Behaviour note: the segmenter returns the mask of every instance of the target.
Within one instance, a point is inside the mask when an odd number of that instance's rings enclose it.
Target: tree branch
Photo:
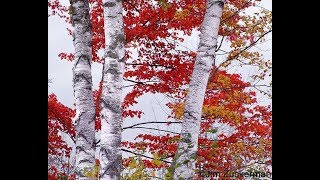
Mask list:
[[[144,129],[148,129],[153,130],[166,132],[174,134],[181,134],[176,132],[165,130],[155,128],[143,127],[131,127],[131,129],[138,129],[139,128]],[[128,129],[130,128],[125,128]]]
[[[234,59],[235,58],[237,58],[240,54],[254,46],[257,42],[265,36],[271,32],[272,32],[272,29],[270,29],[270,30],[266,32],[257,39],[252,43],[244,48],[239,52],[235,55],[228,57],[227,60],[226,60],[217,67],[215,68],[213,72],[209,77],[208,83],[209,82],[210,82],[216,73],[219,68],[221,68],[222,64],[223,64]]]
[[[239,56],[240,54],[249,49],[257,43],[258,41],[271,32],[272,32],[272,29],[266,32],[262,35],[256,40],[254,42],[247,46],[238,53],[235,55],[228,58],[224,63],[233,59]],[[220,67],[222,63],[223,64],[222,62],[220,65]]]
[[[148,66],[155,67],[157,68],[158,66],[172,69],[176,69],[172,66],[168,66],[159,64],[151,64],[147,63]],[[141,66],[146,64],[138,63],[126,63],[126,65],[138,66],[142,65]]]
[[[130,153],[135,155],[144,157],[150,159],[156,159],[152,157],[151,157],[141,154],[135,152],[122,148],[121,149],[122,151]],[[173,163],[171,162],[166,160],[159,158],[161,159],[157,159],[167,163]]]
[[[158,82],[160,81],[144,81],[144,82],[132,80],[130,79],[124,78],[122,78],[126,81],[132,82],[138,84],[146,85],[146,83]]]
[[[135,8],[137,7],[135,6],[130,2],[128,0],[124,0],[123,2],[127,3],[131,6],[138,12],[140,13],[139,9]]]
[[[232,90],[234,88],[241,88],[254,87],[252,88],[261,87],[273,87],[269,85],[258,84],[260,85],[256,85],[242,86],[236,86],[224,88],[218,88],[212,89],[208,89],[209,93],[210,91],[219,90]]]
[[[222,38],[218,47],[215,52],[219,51],[222,45],[223,41],[225,37],[226,36],[222,36]]]
[[[148,122],[144,122],[135,124],[130,126],[124,127],[121,129],[125,130],[123,129],[133,128],[133,127],[145,124],[162,124],[167,123],[168,124],[175,123],[180,124],[183,122],[179,122],[165,121],[150,121]]]
[[[230,19],[236,15],[241,11],[245,9],[243,8],[252,1],[250,0],[248,1],[239,9],[230,16],[222,20],[221,19],[221,24],[225,22]]]

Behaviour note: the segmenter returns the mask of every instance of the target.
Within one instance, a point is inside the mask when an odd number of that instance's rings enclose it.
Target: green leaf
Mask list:
[[[214,142],[212,145],[213,148],[217,148],[218,146],[217,142]]]
[[[205,132],[211,133],[215,133],[219,130],[217,129],[210,129]]]
[[[162,159],[166,158],[168,156],[166,155],[168,154],[164,153],[159,157]]]
[[[151,162],[159,167],[161,166],[162,162],[163,161],[158,160],[154,160]]]
[[[194,154],[189,157],[192,159],[196,159],[198,157],[196,156],[198,155]]]
[[[173,172],[172,174],[173,170],[173,168],[171,165],[168,169],[168,171],[165,175],[165,180],[173,180]]]
[[[129,169],[134,169],[137,165],[137,164],[136,160],[132,157],[131,158],[130,157],[131,161],[129,165]]]
[[[175,166],[176,168],[181,167],[182,164],[181,163],[177,163]]]
[[[171,5],[171,4],[166,1],[168,0],[159,0],[159,4],[164,11],[167,11],[169,7],[170,9]]]
[[[188,138],[191,138],[191,134],[189,132],[187,135]]]
[[[157,165],[155,166],[160,167],[162,163],[161,159],[160,161],[159,158],[159,157],[157,153],[155,153],[154,155],[153,153],[153,158],[154,158],[151,162],[151,163]]]
[[[188,164],[186,163],[190,162],[190,160],[186,160],[182,163],[184,164]]]
[[[168,139],[168,143],[177,142],[181,140],[181,138],[177,137],[175,137],[173,138],[169,140]]]
[[[193,148],[194,146],[195,145],[192,144],[188,145],[188,148]]]

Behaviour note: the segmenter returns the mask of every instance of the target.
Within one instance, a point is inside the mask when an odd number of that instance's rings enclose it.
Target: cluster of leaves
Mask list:
[[[72,164],[70,157],[72,149],[71,145],[75,144],[75,129],[71,119],[75,116],[75,110],[65,106],[57,100],[56,94],[50,94],[48,97],[48,156],[49,164],[48,175],[49,179],[55,179],[61,180],[65,178],[71,180],[75,178],[75,176],[72,172],[73,169]],[[99,106],[101,94],[101,82],[99,88],[93,92],[96,110],[95,127],[97,132],[101,129],[100,111],[100,106]],[[93,178],[98,176],[99,160],[96,160],[96,164],[93,170],[89,171],[84,170],[86,175]],[[67,142],[66,138],[62,138],[64,137],[70,138],[71,142]]]
[[[95,164],[92,170],[90,170],[84,169],[84,175],[89,178],[91,179],[89,180],[98,180],[99,170],[100,165],[100,161],[97,159],[96,158]]]
[[[72,118],[75,114],[75,111],[69,108],[58,102],[57,97],[53,94],[48,95],[48,162],[49,166],[48,173],[49,179],[63,179],[64,176],[71,178],[75,175],[71,174],[72,171],[72,166],[70,162],[70,154],[72,149],[70,145],[66,141],[63,137],[63,135],[67,135],[74,142],[75,135],[75,131],[74,127],[72,123]]]
[[[139,179],[143,180],[146,179],[150,179],[149,174],[146,169],[144,165],[145,164],[142,159],[141,157],[132,157],[126,162],[128,165],[128,169],[124,170],[128,172],[124,172],[121,178],[121,179],[126,180],[132,180]]]
[[[245,10],[251,7],[256,7],[257,0],[226,0],[219,30],[220,43],[216,53],[224,60],[218,64],[214,64],[204,103],[199,142],[198,160],[197,167],[210,170],[241,169],[250,167],[255,168],[257,163],[264,163],[266,167],[271,164],[271,112],[270,107],[258,106],[255,92],[248,90],[253,84],[242,81],[240,75],[227,73],[226,69],[233,64],[256,66],[259,70],[259,74],[254,74],[254,78],[260,80],[270,74],[271,62],[263,58],[261,53],[250,49],[260,41],[271,31],[271,12],[264,10],[258,14],[250,15]],[[199,30],[204,15],[205,5],[205,0],[159,0],[155,1],[137,0],[123,0],[124,20],[126,39],[126,67],[124,78],[132,89],[124,98],[123,107],[123,117],[141,117],[144,110],[133,110],[129,108],[138,102],[137,98],[148,92],[165,94],[173,100],[166,105],[172,109],[172,114],[167,118],[173,118],[179,121],[183,115],[184,101],[193,68],[196,52],[180,47],[185,35],[190,35],[194,29]],[[175,153],[180,136],[168,134],[161,136],[156,136],[148,134],[141,134],[136,139],[142,142],[123,142],[123,146],[141,153],[150,153],[154,156],[153,160],[136,157],[134,164],[132,158],[124,159],[124,166],[129,168],[131,172],[124,176],[140,177],[153,176],[154,169],[168,168],[170,164],[162,161],[172,159]],[[62,137],[61,133],[68,134],[73,141],[75,134],[71,119],[74,115],[74,111],[58,102],[54,95],[49,95],[48,100],[49,155],[63,160],[64,164],[72,165],[66,161],[70,156],[71,149]],[[104,61],[99,52],[104,50],[105,43],[102,0],[90,0],[93,41],[92,45],[93,61],[99,63]],[[58,0],[49,0],[48,5],[53,14],[57,14],[69,24],[68,8],[63,6]],[[100,131],[100,105],[101,83],[99,89],[93,92],[96,105],[96,130]],[[63,171],[62,165],[50,167],[48,173],[57,178]],[[74,57],[72,53],[64,52],[58,55],[62,59],[72,61]],[[223,124],[232,129],[232,133],[224,133],[214,125]],[[222,49],[222,44],[230,48]]]
[[[271,135],[272,137],[271,124],[272,116],[270,106],[261,106],[256,103],[256,92],[247,90],[250,84],[242,81],[240,75],[234,74],[229,74],[224,71],[217,71],[217,75],[212,80],[208,86],[204,103],[201,125],[201,132],[198,143],[199,148],[198,152],[197,167],[202,170],[218,171],[222,172],[226,170],[233,171],[246,170],[249,168],[259,168],[267,173],[271,164]],[[166,160],[172,160],[177,149],[177,145],[180,136],[168,134],[160,136],[148,134],[141,134],[136,137],[142,141],[132,142],[123,142],[124,147],[138,151],[144,151],[164,156]],[[183,101],[168,105],[173,108],[172,117],[181,118],[183,115]],[[144,160],[146,168],[154,169],[154,166],[149,164],[150,160]],[[216,125],[223,125],[228,127],[226,133]],[[167,168],[170,164],[164,162],[161,167]]]
[[[186,0],[182,1],[178,0],[169,1],[163,0],[158,0],[156,4],[152,1],[138,0],[123,0],[124,12],[124,22],[126,38],[126,71],[124,75],[126,81],[132,84],[133,88],[131,92],[127,94],[124,103],[124,117],[141,117],[142,110],[130,110],[128,107],[137,103],[137,98],[147,92],[167,93],[173,95],[179,92],[180,87],[189,83],[189,80],[196,54],[195,52],[188,50],[178,50],[179,43],[184,40],[183,35],[190,35],[193,29],[199,29],[201,23],[203,19],[205,8],[205,0]],[[271,12],[265,11],[257,15],[249,15],[244,12],[250,7],[254,7],[259,0],[230,0],[226,2],[219,31],[219,34],[223,41],[220,44],[229,42],[230,49],[227,53],[225,50],[220,49],[225,55],[227,59],[218,67],[227,67],[232,62],[236,60],[243,64],[257,66],[262,70],[261,74],[253,76],[257,78],[263,79],[271,65],[270,61],[264,60],[258,52],[249,51],[250,47],[255,44],[258,39],[271,29]],[[93,52],[92,60],[95,62],[103,62],[103,57],[99,56],[99,52],[104,50],[104,28],[102,0],[90,0],[91,6],[91,16],[93,40],[92,46]],[[61,59],[73,60],[73,53],[62,53],[59,55]],[[53,9],[64,11],[56,6],[48,5]],[[138,53],[138,57],[132,55]]]

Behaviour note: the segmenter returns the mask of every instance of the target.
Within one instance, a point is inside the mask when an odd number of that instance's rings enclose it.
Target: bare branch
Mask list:
[[[168,66],[159,64],[151,64],[147,63],[148,66],[154,67],[158,68],[156,67],[163,67],[171,69],[175,69],[176,68],[172,66]],[[138,63],[126,63],[126,65],[139,66],[144,65],[146,64]]]
[[[241,86],[234,86],[226,88],[220,88],[212,89],[208,89],[209,93],[210,91],[219,90],[224,90],[222,91],[227,90],[232,90],[234,88],[245,88],[252,87],[257,89],[257,87],[272,87],[269,85],[258,84],[260,85],[255,85]]]
[[[252,43],[241,50],[241,51],[234,55],[227,58],[227,60],[222,63],[216,68],[215,68],[213,72],[210,76],[208,82],[210,82],[215,75],[218,69],[221,68],[222,64],[223,64],[236,58],[242,53],[247,50],[254,46],[256,43],[260,41],[260,39],[261,39],[268,34],[272,32],[272,29],[270,29],[270,30],[261,35],[261,36]]]
[[[256,40],[254,42],[247,46],[238,53],[237,54],[232,56],[228,58],[225,62],[229,61],[239,56],[240,54],[254,46],[258,41],[271,32],[272,32],[272,29],[270,29],[270,30],[266,32],[262,35]],[[220,67],[222,63],[223,64],[222,62],[220,65]]]
[[[155,159],[155,158],[148,156],[138,153],[132,151],[122,148],[121,149],[122,151],[130,153],[135,155],[144,157],[150,159]],[[159,158],[161,159],[157,159],[167,163],[173,163],[171,162],[166,160]]]
[[[127,3],[131,6],[138,12],[140,13],[139,9],[136,8],[132,3],[127,0],[124,0],[125,3]]]
[[[155,128],[143,127],[131,127],[131,129],[141,128],[142,129],[146,129],[160,131],[166,132],[174,134],[179,134],[181,133],[174,132],[172,131],[159,129]],[[130,128],[125,128],[128,129]]]
[[[218,52],[220,49],[222,45],[223,41],[225,37],[226,36],[222,36],[222,38],[218,47],[215,51],[216,52]]]
[[[179,122],[165,121],[150,121],[148,122],[144,122],[135,124],[130,126],[125,127],[121,128],[124,129],[122,130],[135,127],[140,125],[147,124],[166,124],[164,123],[168,124],[175,123],[180,124],[183,122]]]
[[[160,82],[158,81],[144,81],[144,82],[132,80],[130,79],[124,78],[125,82],[126,81],[132,82],[138,84],[146,85],[146,83],[147,83]]]

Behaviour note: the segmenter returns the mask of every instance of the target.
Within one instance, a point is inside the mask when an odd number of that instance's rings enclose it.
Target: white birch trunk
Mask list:
[[[174,179],[193,179],[195,172],[195,164],[197,159],[198,139],[200,131],[200,125],[203,103],[208,79],[215,57],[215,52],[217,45],[218,31],[224,3],[224,0],[207,0],[206,11],[203,22],[202,21],[200,40],[196,59],[193,72],[190,83],[189,90],[187,95],[182,124],[181,137],[173,166],[174,171],[173,173]]]
[[[121,137],[122,119],[122,112],[121,105],[122,101],[121,96],[122,92],[125,49],[125,40],[123,20],[122,9],[122,0],[103,0],[104,12],[105,44],[106,44],[105,51],[105,60],[102,75],[103,80],[101,102],[101,139],[100,143],[101,147],[100,152],[100,161],[99,180],[119,180],[122,167]]]
[[[91,26],[89,15],[89,5],[88,0],[70,0],[70,12],[73,28],[73,42],[75,49],[75,61],[73,69],[73,84],[76,109],[76,115],[74,119],[74,123],[76,132],[76,151],[75,160],[76,158],[75,167],[76,179],[86,180],[89,178],[84,176],[84,170],[91,171],[95,162],[95,148],[94,144],[95,132],[94,122],[95,112],[95,108],[93,100],[92,87],[91,65],[92,55],[92,49],[91,45],[92,41]]]

